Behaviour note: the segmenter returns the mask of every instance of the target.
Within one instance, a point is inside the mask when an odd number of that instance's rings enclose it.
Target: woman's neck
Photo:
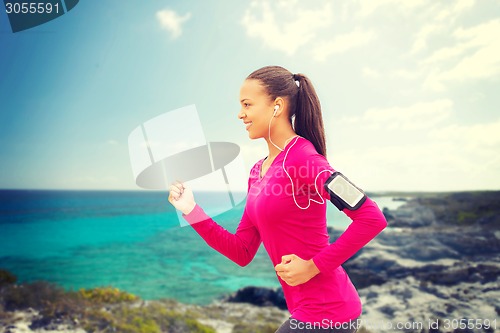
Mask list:
[[[278,133],[271,133],[271,141],[268,137],[266,140],[268,147],[269,152],[268,156],[268,160],[273,160],[285,147],[296,134],[291,127],[289,129],[282,131],[275,131]]]

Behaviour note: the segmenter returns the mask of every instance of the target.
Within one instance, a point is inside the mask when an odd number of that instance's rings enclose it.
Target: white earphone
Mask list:
[[[269,121],[268,134],[269,140],[278,150],[283,151],[283,149],[279,147],[272,141],[271,136],[271,123],[274,117],[276,117],[276,114],[279,109],[279,105],[275,105],[274,108],[274,112],[272,117],[271,117]]]

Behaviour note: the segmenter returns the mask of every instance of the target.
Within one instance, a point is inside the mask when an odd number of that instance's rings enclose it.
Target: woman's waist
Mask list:
[[[360,315],[362,306],[360,298],[354,286],[350,283],[332,284],[326,284],[322,281],[332,281],[330,278],[325,280],[317,279],[295,287],[283,286],[284,295],[288,305],[288,309],[293,317],[300,320],[305,321],[331,320],[336,322],[349,320],[355,318]]]
[[[295,303],[335,303],[352,302],[353,299],[359,299],[356,289],[343,268],[340,266],[331,273],[321,273],[321,272],[308,281],[297,286],[290,286],[280,279],[279,279],[283,289],[285,296],[293,299]]]

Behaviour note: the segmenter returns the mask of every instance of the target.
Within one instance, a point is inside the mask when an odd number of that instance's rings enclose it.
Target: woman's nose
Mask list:
[[[239,118],[237,119],[242,119],[246,117],[246,115],[244,111],[242,110],[240,110],[237,116]]]

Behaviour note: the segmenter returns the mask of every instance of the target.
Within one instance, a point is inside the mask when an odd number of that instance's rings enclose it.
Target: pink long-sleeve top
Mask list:
[[[357,318],[361,313],[361,302],[355,288],[341,265],[385,228],[387,223],[382,213],[375,203],[368,198],[358,210],[351,211],[344,208],[343,212],[352,219],[352,223],[334,243],[329,243],[326,218],[326,206],[330,198],[322,186],[334,170],[329,164],[325,157],[317,153],[311,142],[301,137],[296,137],[289,142],[283,151],[279,153],[263,177],[259,175],[264,158],[257,162],[250,171],[247,200],[243,215],[234,235],[210,219],[198,205],[188,214],[183,217],[210,246],[243,267],[252,261],[262,241],[274,266],[281,262],[283,255],[294,254],[305,260],[312,259],[321,272],[304,284],[289,287],[278,275],[291,317],[304,322],[320,322],[324,320],[335,322],[344,322]]]

